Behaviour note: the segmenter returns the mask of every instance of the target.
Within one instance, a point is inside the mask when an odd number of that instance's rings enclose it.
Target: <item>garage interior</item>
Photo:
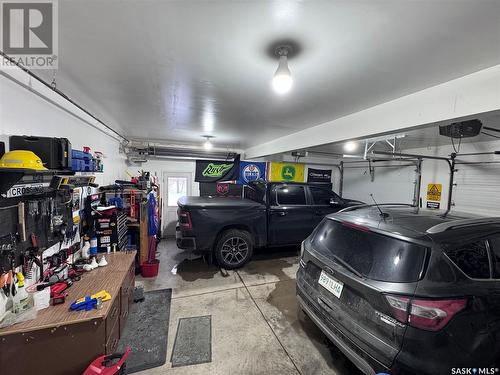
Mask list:
[[[500,367],[500,241],[500,194],[500,0],[253,1],[74,0],[29,2],[0,0],[2,43],[0,61],[0,289],[0,373],[15,371],[24,374],[345,374],[496,374]],[[384,346],[398,345],[389,361],[346,347],[341,333],[332,338],[299,302],[297,275],[305,268],[304,253],[332,214],[334,221],[356,216],[349,230],[366,225],[375,215],[381,224],[372,228],[375,234],[393,224],[391,236],[400,237],[397,211],[410,209],[413,216],[437,218],[421,237],[405,241],[441,240],[437,225],[485,225],[470,233],[472,239],[484,230],[489,273],[485,280],[470,275],[447,251],[453,240],[442,240],[446,259],[458,273],[444,296],[419,294],[417,283],[428,278],[434,256],[428,254],[405,312],[411,316],[414,300],[465,299],[464,306],[435,336],[441,350],[453,352],[447,340],[461,340],[449,330],[485,301],[487,328],[482,332],[477,315],[467,325],[488,344],[477,343],[479,358],[466,346],[444,357],[441,367],[398,367],[413,324],[390,315],[393,328],[387,345],[374,329],[370,334]],[[315,278],[322,292],[345,298],[351,284],[333,279],[338,295]],[[284,204],[280,195],[297,185],[302,189],[304,202]],[[331,196],[321,212],[312,188],[326,189]],[[464,283],[477,281],[489,291],[479,297]],[[294,205],[317,211],[293,220]],[[409,350],[409,354],[424,361],[423,352]],[[279,215],[290,220],[278,228]],[[406,330],[399,344],[397,329]],[[228,243],[235,256],[226,257]],[[243,224],[252,218],[255,228]]]

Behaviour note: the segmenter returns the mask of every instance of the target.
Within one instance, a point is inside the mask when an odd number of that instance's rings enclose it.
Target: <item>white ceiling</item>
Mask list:
[[[301,130],[500,63],[500,1],[478,0],[405,1],[401,0],[333,1],[197,1],[65,0],[59,2],[59,70],[57,74],[58,88],[83,105],[107,123],[131,137],[185,142],[201,140],[201,134],[215,135],[214,143],[223,146],[246,147]],[[292,38],[301,45],[301,53],[289,62],[295,82],[293,91],[287,97],[278,97],[271,91],[270,80],[278,63],[265,53],[271,42]],[[41,75],[50,81],[53,72],[41,71]]]

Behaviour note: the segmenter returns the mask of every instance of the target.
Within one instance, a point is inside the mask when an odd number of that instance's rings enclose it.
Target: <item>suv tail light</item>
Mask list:
[[[463,298],[456,299],[436,300],[412,299],[404,296],[386,295],[387,300],[392,309],[394,318],[403,323],[408,324],[416,328],[432,331],[437,331],[443,328],[457,313],[465,308],[467,304],[467,299]]]
[[[192,228],[192,223],[189,211],[179,210],[178,215],[179,220],[179,224],[181,228],[187,230],[191,230]]]

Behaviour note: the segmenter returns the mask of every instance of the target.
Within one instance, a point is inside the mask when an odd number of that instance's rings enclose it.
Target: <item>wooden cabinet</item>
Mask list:
[[[129,312],[130,305],[133,301],[133,294],[135,275],[135,252],[125,253],[105,254],[109,265],[83,275],[82,279],[69,288],[66,303],[39,311],[36,319],[0,329],[0,365],[1,373],[39,374],[38,375],[48,374],[52,375],[81,374],[95,358],[103,354],[111,354],[115,352]],[[111,300],[103,303],[103,308],[98,310],[72,312],[68,310],[70,302],[84,296],[92,294],[103,289],[107,290],[112,296]]]

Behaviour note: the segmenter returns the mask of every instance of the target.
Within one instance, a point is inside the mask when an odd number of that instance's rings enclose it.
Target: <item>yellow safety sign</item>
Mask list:
[[[441,201],[442,189],[442,184],[430,183],[427,188],[427,200],[430,201],[434,201],[439,202]]]
[[[304,164],[292,163],[270,162],[270,168],[268,168],[268,180],[273,182],[277,181],[298,182],[304,182],[304,172],[305,168]]]

